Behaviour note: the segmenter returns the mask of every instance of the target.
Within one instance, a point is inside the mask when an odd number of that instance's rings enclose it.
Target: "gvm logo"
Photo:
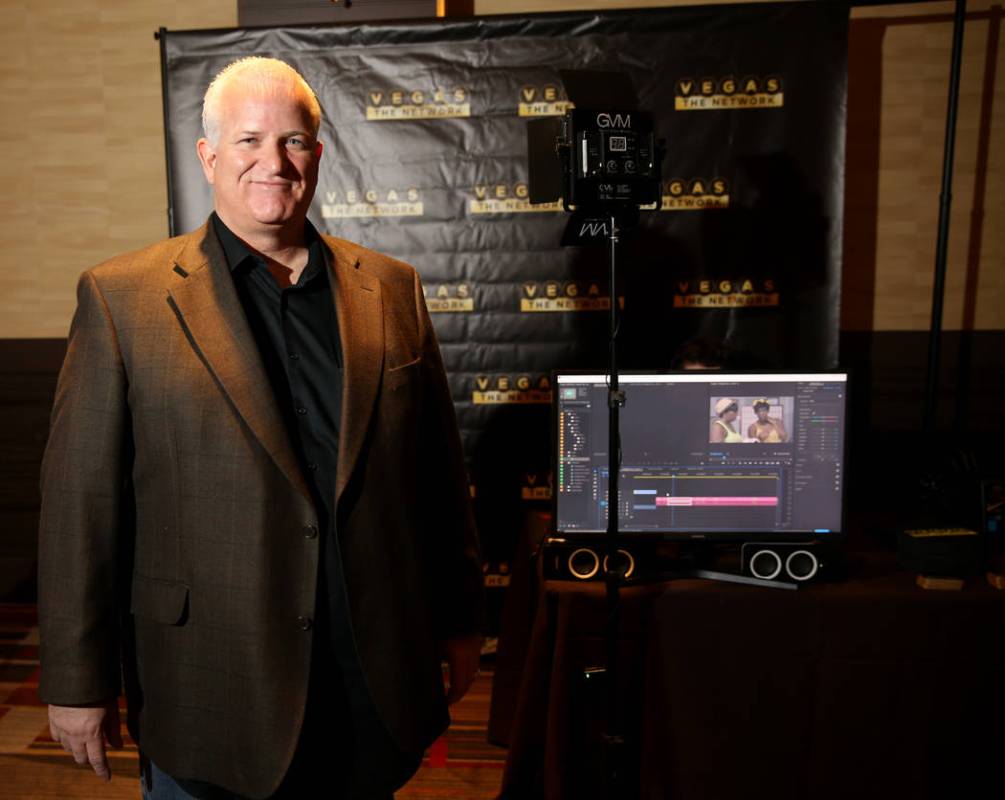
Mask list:
[[[621,128],[623,129],[631,127],[631,119],[630,114],[616,114],[612,115],[605,112],[597,115],[596,122],[599,128]]]

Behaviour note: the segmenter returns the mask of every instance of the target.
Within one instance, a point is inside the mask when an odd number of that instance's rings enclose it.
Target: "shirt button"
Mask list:
[[[307,466],[308,470],[312,472],[317,470],[318,466],[316,463],[311,462],[307,464]]]
[[[306,408],[301,406],[296,408],[296,413],[300,415],[304,415],[308,413]]]
[[[297,353],[289,353],[288,356],[290,359],[295,361],[300,359],[300,355]]]
[[[315,538],[318,534],[318,530],[317,525],[309,524],[305,525],[303,531],[306,538],[311,539]]]
[[[312,626],[312,621],[310,617],[304,616],[298,616],[297,621],[298,626],[301,630],[308,631]]]

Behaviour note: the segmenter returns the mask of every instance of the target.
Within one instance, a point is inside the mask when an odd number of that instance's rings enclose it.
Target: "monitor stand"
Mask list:
[[[744,575],[705,569],[684,569],[682,570],[672,570],[665,572],[658,576],[658,580],[700,579],[760,586],[771,588],[793,590],[798,589],[798,584],[789,581],[767,580]]]

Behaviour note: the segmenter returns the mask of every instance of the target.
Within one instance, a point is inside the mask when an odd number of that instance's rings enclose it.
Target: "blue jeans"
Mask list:
[[[141,775],[141,795],[143,800],[239,800],[239,796],[208,784],[198,785],[194,782],[187,782],[185,787],[150,761],[147,774]]]

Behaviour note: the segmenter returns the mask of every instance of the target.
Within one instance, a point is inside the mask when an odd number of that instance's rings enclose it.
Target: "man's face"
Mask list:
[[[235,85],[228,88],[219,101],[219,141],[214,145],[205,139],[199,139],[198,152],[207,180],[213,186],[215,207],[223,222],[239,235],[250,236],[285,228],[298,228],[306,217],[317,183],[319,160],[322,148],[311,133],[310,116],[295,95],[280,92],[267,97]]]

